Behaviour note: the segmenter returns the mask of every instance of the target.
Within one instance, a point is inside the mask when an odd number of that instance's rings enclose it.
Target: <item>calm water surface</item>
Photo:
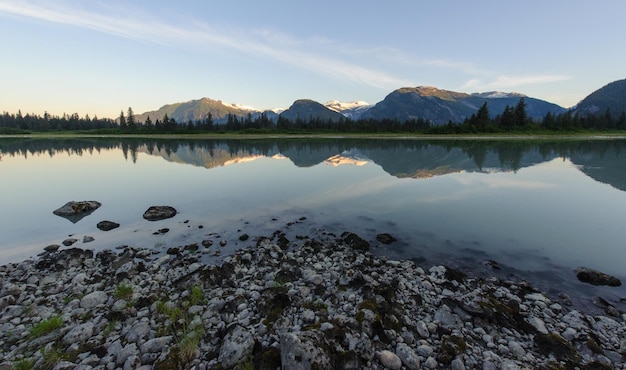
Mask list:
[[[550,293],[571,292],[574,298],[600,295],[618,307],[626,291],[621,288],[595,288],[577,282],[571,269],[584,265],[614,275],[626,283],[626,226],[626,140],[551,141],[518,141],[320,140],[139,140],[89,139],[62,140],[0,139],[0,162],[2,218],[0,225],[0,263],[14,262],[39,254],[46,245],[59,244],[70,235],[79,239],[91,235],[96,241],[76,246],[98,250],[126,245],[163,250],[170,246],[198,243],[205,239],[229,241],[219,259],[206,252],[204,259],[218,261],[230,252],[254,244],[253,238],[243,243],[238,238],[243,232],[253,236],[270,235],[276,230],[286,231],[289,238],[329,235],[352,231],[372,242],[374,253],[391,257],[413,259],[425,266],[442,263],[475,273],[525,279]],[[103,206],[75,224],[51,212],[71,200],[98,200]],[[175,218],[157,222],[143,221],[142,214],[151,205],[172,205],[180,212]],[[104,219],[118,222],[123,226],[107,233],[97,229],[96,224]],[[389,232],[399,240],[386,247],[376,242],[375,234]],[[163,227],[171,230],[162,236],[152,234]],[[491,261],[497,262],[501,269],[493,270]]]

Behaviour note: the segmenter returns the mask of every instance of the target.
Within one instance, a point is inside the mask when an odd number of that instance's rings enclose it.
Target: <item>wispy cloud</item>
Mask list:
[[[469,91],[504,90],[515,88],[521,86],[543,84],[567,80],[572,77],[565,75],[529,75],[525,76],[498,76],[487,81],[478,78],[469,80],[459,88]]]
[[[219,47],[254,56],[266,58],[336,78],[383,89],[388,89],[407,84],[407,81],[383,71],[339,59],[335,57],[309,51],[311,45],[332,45],[332,40],[314,37],[303,40],[290,35],[268,30],[253,30],[213,27],[205,22],[189,20],[180,23],[185,26],[174,24],[147,14],[142,14],[136,9],[111,9],[100,3],[97,10],[81,7],[80,3],[17,1],[0,1],[0,14],[7,14],[94,30],[134,40],[179,48],[205,50],[209,47]],[[132,13],[132,18],[123,16]]]

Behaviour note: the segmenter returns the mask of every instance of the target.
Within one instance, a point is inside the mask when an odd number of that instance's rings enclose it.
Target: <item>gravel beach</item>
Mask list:
[[[201,255],[220,253],[219,244],[202,243],[171,247],[162,252],[128,246],[97,252],[72,247],[46,251],[36,258],[0,266],[0,369],[277,369],[613,369],[626,369],[626,314],[613,309],[603,316],[588,314],[554,301],[525,282],[473,277],[444,266],[421,268],[412,261],[389,260],[369,253],[369,243],[352,233],[289,240],[279,231],[270,236],[241,238],[248,245],[217,265],[201,263]]]

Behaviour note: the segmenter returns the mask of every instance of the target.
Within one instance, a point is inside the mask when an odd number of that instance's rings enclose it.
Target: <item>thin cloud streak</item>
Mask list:
[[[489,82],[485,82],[480,79],[473,79],[469,80],[459,88],[463,89],[470,90],[472,89],[485,91],[488,90],[508,89],[526,85],[530,85],[543,84],[568,80],[572,78],[570,76],[562,75],[535,75],[533,76],[498,76],[493,80]]]
[[[191,23],[193,28],[183,28],[154,19],[144,14],[140,16],[134,15],[132,19],[125,19],[118,14],[128,13],[120,10],[114,17],[82,9],[65,7],[49,8],[27,2],[12,3],[0,2],[0,13],[4,13],[56,23],[85,28],[134,40],[177,48],[185,44],[187,48],[196,48],[200,45],[204,48],[209,45],[216,45],[247,54],[258,55],[339,79],[345,79],[355,83],[367,85],[382,89],[391,89],[408,82],[383,72],[321,55],[298,51],[295,47],[308,42],[302,40],[298,40],[288,35],[273,33],[268,31],[257,33],[264,37],[267,41],[280,44],[280,49],[265,42],[259,41],[241,32],[231,32],[235,37],[218,33],[205,23]],[[314,39],[315,44],[322,40]],[[285,44],[293,48],[285,48]],[[331,41],[323,40],[325,44]]]

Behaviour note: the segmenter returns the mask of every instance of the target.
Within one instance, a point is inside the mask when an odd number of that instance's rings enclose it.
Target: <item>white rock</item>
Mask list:
[[[93,335],[94,327],[94,323],[89,322],[82,324],[78,325],[73,328],[65,335],[63,339],[66,344],[79,343],[83,343]]]
[[[537,317],[533,316],[532,316],[527,319],[527,320],[531,325],[537,329],[537,331],[543,334],[548,334],[548,331],[545,325],[544,321]]]
[[[394,370],[399,370],[402,366],[402,362],[400,358],[396,354],[388,350],[384,350],[377,353],[377,356],[382,365],[388,368]]]
[[[161,337],[154,338],[145,342],[141,347],[141,354],[150,353],[160,353],[164,349],[168,347],[172,340],[172,336],[165,336]]]
[[[509,341],[508,344],[508,348],[512,355],[513,354],[517,359],[521,359],[525,354],[525,351],[521,345],[517,342],[513,341]]]
[[[438,366],[438,364],[436,360],[431,356],[429,357],[428,357],[424,364],[427,368],[432,369],[436,369]]]
[[[221,346],[218,358],[219,363],[225,368],[230,368],[239,363],[252,353],[254,345],[254,338],[250,330],[246,329],[239,325],[236,325],[233,330],[228,333],[224,339],[222,346]]]
[[[419,321],[417,324],[417,330],[419,335],[424,338],[428,338],[430,335],[429,331],[426,325],[423,321]]]
[[[107,293],[102,291],[95,291],[88,294],[83,297],[80,302],[80,307],[83,308],[89,309],[106,303],[108,299]]]

